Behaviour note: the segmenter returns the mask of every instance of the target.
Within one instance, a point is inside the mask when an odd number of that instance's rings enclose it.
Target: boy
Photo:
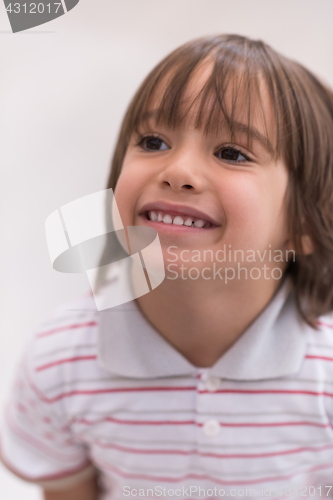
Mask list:
[[[116,149],[108,187],[113,189],[124,226],[151,226],[158,231],[166,267],[166,278],[159,287],[131,302],[97,313],[92,296],[62,307],[48,323],[40,327],[24,358],[8,409],[1,442],[3,462],[21,477],[42,484],[46,500],[85,500],[121,498],[125,496],[199,498],[231,496],[236,497],[329,496],[333,468],[332,397],[331,385],[333,308],[332,252],[333,94],[301,66],[275,53],[265,44],[232,34],[190,42],[165,58],[144,81],[127,111]],[[128,274],[122,262],[117,263],[109,289],[116,295]]]

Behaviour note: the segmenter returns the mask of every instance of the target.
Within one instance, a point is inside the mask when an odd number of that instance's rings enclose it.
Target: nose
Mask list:
[[[174,192],[192,191],[198,193],[204,190],[206,182],[202,165],[202,160],[198,154],[197,155],[194,150],[186,153],[180,153],[168,159],[168,162],[160,173],[158,180],[164,188],[170,187]]]

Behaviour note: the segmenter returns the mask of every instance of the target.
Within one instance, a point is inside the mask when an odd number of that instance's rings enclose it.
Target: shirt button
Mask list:
[[[220,379],[217,377],[212,376],[210,377],[209,377],[205,384],[208,391],[213,392],[219,389],[220,385]]]
[[[210,436],[210,437],[218,435],[220,431],[220,425],[218,421],[214,420],[209,420],[208,422],[207,420],[203,426],[203,431],[206,436]]]

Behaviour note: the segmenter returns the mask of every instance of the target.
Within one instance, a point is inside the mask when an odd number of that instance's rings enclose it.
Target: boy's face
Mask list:
[[[288,182],[288,174],[286,166],[282,160],[275,161],[261,136],[265,136],[265,128],[259,112],[254,114],[251,127],[256,130],[249,149],[247,145],[247,131],[240,126],[233,143],[227,129],[223,126],[217,135],[206,135],[192,125],[197,110],[195,104],[190,111],[187,123],[174,130],[162,125],[157,126],[152,118],[148,125],[142,126],[142,136],[134,134],[127,149],[121,173],[115,191],[115,197],[124,226],[151,226],[158,231],[166,266],[178,257],[177,266],[184,265],[188,268],[195,266],[201,272],[203,268],[212,267],[210,253],[203,259],[205,249],[213,252],[213,260],[220,266],[236,267],[239,261],[242,267],[261,269],[265,263],[270,268],[279,268],[283,272],[287,266],[286,250],[291,248],[287,227],[285,196]],[[262,92],[268,136],[274,137],[274,120],[264,88]],[[202,70],[189,87],[188,98],[192,98],[201,88],[206,73]],[[240,124],[247,124],[244,108],[236,112],[235,120]],[[204,220],[204,227],[194,227],[189,223]],[[164,219],[165,215],[171,215],[164,221],[154,220],[159,214]],[[225,262],[220,249],[225,249]],[[193,226],[202,226],[203,222],[198,222]],[[276,280],[280,273],[275,272]]]

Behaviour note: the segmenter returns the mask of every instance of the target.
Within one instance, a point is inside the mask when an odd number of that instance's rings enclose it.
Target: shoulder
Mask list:
[[[331,380],[333,375],[333,312],[320,316],[317,320],[317,329],[311,328],[307,328],[308,336],[308,342],[306,356],[305,356],[308,366],[318,374],[316,375]]]
[[[34,330],[34,338],[39,339],[44,339],[44,343],[62,342],[71,343],[71,337],[65,334],[71,330],[81,334],[88,328],[96,326],[97,316],[98,312],[91,292],[89,292],[71,301],[62,304],[53,311],[45,321],[39,323]]]
[[[88,293],[72,301],[63,304],[54,310],[54,312],[44,321],[38,324],[34,330],[32,340],[36,354],[45,355],[53,349],[63,348],[69,351],[72,349],[76,350],[80,347],[78,342],[84,342],[87,340],[96,340],[96,335],[98,320],[98,312],[92,295]]]
[[[317,326],[318,324],[319,329],[322,333],[326,333],[333,337],[333,311],[325,315],[319,317],[317,321]]]
[[[47,320],[42,322],[35,328],[30,342],[26,349],[22,367],[29,378],[31,387],[46,404],[77,399],[68,396],[79,394],[88,396],[92,391],[99,389],[110,381],[113,376],[108,365],[101,362],[101,348],[99,340],[102,329],[102,309],[98,310],[96,303],[96,296],[90,292],[72,301],[63,304],[54,311]],[[116,263],[112,267],[112,272],[108,278],[107,286],[109,296],[115,297],[125,288],[127,276],[123,265]],[[116,322],[110,320],[110,315],[106,315],[108,320],[104,326],[109,340],[113,331],[119,329],[119,313]],[[112,342],[111,351],[115,350],[116,343]]]
[[[317,320],[316,324],[318,329],[312,329],[309,335],[310,341],[315,343],[324,341],[333,348],[333,311],[321,316]]]
[[[51,316],[36,327],[19,366],[5,408],[1,431],[1,455],[4,461],[13,472],[24,479],[39,482],[43,486],[51,486],[50,481],[56,478],[69,476],[71,481],[82,478],[82,474],[92,473],[87,452],[81,442],[74,442],[68,422],[69,414],[80,408],[76,401],[70,401],[69,396],[78,393],[77,385],[81,383],[82,373],[90,381],[100,376],[100,370],[97,365],[96,353],[97,312],[93,297],[89,293],[82,297],[58,307]]]
[[[92,295],[87,293],[83,296],[63,304],[54,311],[47,320],[37,325],[33,332],[29,343],[26,349],[24,359],[24,368],[33,383],[43,392],[49,392],[50,387],[59,385],[60,381],[64,382],[74,378],[77,372],[95,372],[100,370],[97,364],[97,350],[98,312]]]

